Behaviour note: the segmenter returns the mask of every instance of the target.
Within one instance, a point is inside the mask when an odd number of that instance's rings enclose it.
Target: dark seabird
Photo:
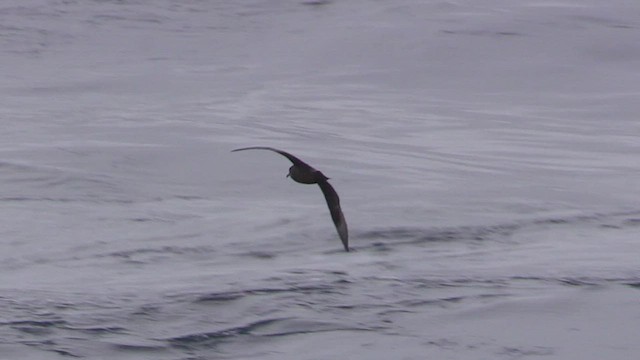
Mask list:
[[[312,167],[296,157],[284,151],[268,147],[248,147],[232,150],[232,152],[239,151],[256,149],[261,150],[269,150],[280,154],[289,159],[294,164],[289,169],[287,177],[291,177],[296,182],[304,184],[318,184],[324,195],[332,218],[345,250],[349,252],[348,241],[348,232],[346,222],[340,206],[340,201],[338,195],[332,186],[328,182],[328,178],[321,172]]]

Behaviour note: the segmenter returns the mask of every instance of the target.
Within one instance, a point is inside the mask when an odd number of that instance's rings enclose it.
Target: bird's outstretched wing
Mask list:
[[[317,182],[324,195],[333,221],[341,240],[344,247],[347,252],[349,251],[348,240],[348,231],[347,224],[340,206],[340,201],[338,195],[332,186],[325,180]]]
[[[235,149],[231,151],[233,152],[247,150],[269,150],[278,153],[287,158],[296,166],[300,166],[313,168],[298,158],[284,151],[269,147],[265,147],[257,146],[255,147],[250,147]]]

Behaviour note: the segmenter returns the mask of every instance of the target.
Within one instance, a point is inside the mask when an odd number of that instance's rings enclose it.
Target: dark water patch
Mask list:
[[[356,326],[350,326],[338,323],[312,320],[304,320],[292,318],[272,318],[251,322],[245,325],[224,328],[219,330],[203,332],[170,338],[165,340],[174,347],[191,349],[204,347],[207,348],[214,348],[228,340],[237,338],[243,336],[249,336],[255,338],[265,338],[280,337],[300,335],[334,331],[373,331],[373,329]]]
[[[465,296],[456,296],[439,298],[431,299],[415,299],[405,300],[398,303],[404,307],[409,308],[427,306],[436,306],[445,308],[451,305],[458,304],[464,302],[472,302],[477,303],[478,301],[489,300],[500,298],[508,297],[508,294],[487,293],[483,294],[476,294]]]
[[[334,275],[344,276],[348,275],[348,273],[344,271],[338,270],[329,270],[325,272],[327,273],[325,274]],[[341,279],[338,281],[342,281],[345,279]]]
[[[330,305],[325,307],[332,309],[345,310],[362,312],[361,311],[376,309],[381,309],[379,308],[387,309],[392,306],[387,303],[381,303],[373,302],[369,303],[359,302],[361,303],[340,304]]]
[[[240,292],[229,292],[227,293],[215,293],[204,295],[198,298],[195,302],[208,302],[206,303],[213,302],[218,303],[229,302],[241,299],[246,295]]]
[[[632,284],[637,283],[637,278],[621,278],[617,277],[613,278],[603,277],[551,277],[529,276],[514,276],[503,280],[508,284],[513,285],[513,282],[520,282],[541,283],[552,284],[569,287],[577,287],[596,288],[609,285],[621,285],[632,286]]]
[[[626,283],[626,285],[632,288],[640,290],[640,282],[628,282],[630,283]]]
[[[430,305],[434,305],[442,307],[445,307],[446,305],[458,303],[462,301],[466,297],[458,296],[454,297],[431,299],[417,299],[405,300],[398,303],[405,307],[411,308],[416,307],[420,307]]]
[[[207,347],[217,345],[221,340],[240,335],[248,335],[262,327],[269,325],[275,322],[284,320],[286,318],[276,318],[272,319],[267,319],[254,322],[244,325],[235,327],[225,328],[218,330],[207,332],[198,333],[175,337],[166,340],[173,346],[180,347],[205,346]]]
[[[393,248],[386,243],[382,242],[375,242],[371,244],[371,248],[373,251],[378,252],[385,253],[393,251]]]
[[[640,226],[640,218],[632,218],[628,219],[626,219],[621,223],[625,226]]]
[[[532,223],[535,225],[561,225],[570,223],[569,219],[555,218],[550,218],[552,219],[547,219],[537,220]],[[580,219],[581,220],[589,220],[588,216]]]
[[[525,36],[525,34],[515,31],[510,31],[506,30],[502,31],[475,30],[441,30],[440,33],[447,35],[463,35],[470,36],[491,37],[495,38],[502,37],[516,37]]]
[[[101,178],[87,176],[75,175],[66,175],[58,174],[57,176],[53,176],[49,178],[34,179],[42,182],[42,186],[49,188],[50,187],[69,187],[77,189],[98,189],[102,188],[108,190],[117,190],[117,184],[107,180],[108,177],[99,177]]]
[[[142,352],[157,351],[166,349],[166,346],[162,345],[156,346],[147,345],[125,344],[115,344],[112,346],[119,350],[138,352]]]
[[[553,348],[540,346],[537,346],[528,348],[512,347],[504,347],[496,353],[499,355],[505,355],[512,359],[518,358],[546,356],[550,356],[555,354],[555,350]]]
[[[113,252],[96,256],[99,257],[108,257],[121,258],[131,262],[144,263],[162,258],[170,258],[174,256],[204,256],[204,254],[210,254],[214,252],[213,248],[208,246],[183,247],[179,246],[164,246],[156,248],[142,248],[130,250],[125,250]]]
[[[636,29],[636,24],[626,23],[615,19],[604,17],[592,15],[572,15],[568,18],[579,22],[602,26],[610,28],[619,29]]]
[[[332,286],[328,285],[324,286],[294,286],[279,288],[266,288],[243,291],[247,295],[265,295],[285,293],[299,293],[304,294],[320,292],[323,293],[330,293],[334,290]]]
[[[487,288],[502,288],[508,286],[508,279],[497,279],[475,278],[461,278],[459,279],[447,279],[429,282],[424,285],[431,287],[445,288],[450,287],[454,288],[459,287]]]
[[[482,226],[463,226],[447,228],[426,228],[412,227],[380,229],[354,234],[354,238],[361,240],[353,242],[359,244],[356,249],[389,252],[397,245],[424,245],[441,242],[464,241],[484,242],[489,241],[501,241],[510,238],[519,231],[558,226],[590,224],[604,228],[616,229],[625,227],[640,226],[639,211],[601,213],[527,220],[510,223]]]
[[[30,335],[41,336],[49,335],[49,334],[53,332],[49,329],[47,328],[36,327],[24,326],[15,326],[12,328],[19,331]]]
[[[330,0],[305,0],[307,1],[302,1],[301,4],[307,6],[318,7],[331,4],[333,2]]]
[[[521,227],[530,226],[559,225],[591,223],[598,225],[605,225],[619,223],[624,224],[629,220],[633,220],[636,216],[640,215],[640,211],[635,210],[631,211],[627,211],[604,213],[600,213],[577,215],[564,217],[540,219],[529,222],[520,222]]]
[[[18,321],[0,322],[0,326],[3,325],[15,327],[34,328],[45,328],[58,327],[62,326],[66,324],[66,322],[62,320],[16,320]]]
[[[149,304],[145,304],[140,306],[134,311],[130,315],[136,316],[143,317],[147,318],[151,320],[155,319],[157,315],[161,313],[162,308],[160,306],[156,305]]]
[[[167,344],[163,341],[152,340],[146,339],[141,339],[130,337],[126,337],[128,338],[119,339],[115,341],[112,338],[107,341],[114,349],[129,352],[138,352],[145,353],[163,351],[167,349]]]
[[[59,349],[51,349],[50,351],[66,357],[80,358],[83,356],[77,355],[67,350]]]
[[[78,358],[83,357],[75,353],[71,350],[65,348],[52,340],[44,340],[42,341],[21,341],[20,343],[27,346],[33,347],[46,352],[49,352],[66,357],[74,358]]]
[[[372,240],[393,240],[393,245],[402,244],[409,244],[420,245],[440,242],[461,241],[480,241],[493,240],[508,237],[520,227],[517,223],[510,225],[498,225],[482,227],[464,227],[437,229],[405,228],[395,228],[380,230],[369,231],[358,235],[358,238],[364,238]],[[374,241],[364,247],[370,249],[383,252],[391,251],[391,242],[379,241]],[[362,249],[362,245],[358,248]]]
[[[562,285],[570,286],[575,287],[591,287],[600,285],[599,283],[590,279],[580,278],[558,278],[560,279],[555,279],[556,282]]]
[[[263,260],[267,260],[275,258],[277,255],[276,253],[264,251],[250,251],[248,252],[239,254],[239,256],[243,257],[247,257],[255,259]]]
[[[262,327],[253,333],[252,335],[268,337],[276,337],[314,333],[336,331],[373,331],[374,329],[366,327],[346,325],[340,323],[323,321],[294,319],[287,319],[280,321],[271,323],[266,326]]]
[[[306,295],[319,293],[322,294],[327,294],[336,293],[338,290],[334,284],[323,285],[293,286],[277,288],[261,288],[236,291],[214,293],[208,294],[198,297],[195,301],[196,303],[205,302],[222,302],[235,301],[247,297],[254,296],[273,295],[285,293],[292,294],[299,294]]]
[[[388,228],[390,229],[375,230],[363,233],[358,235],[358,238],[364,238],[372,240],[393,240],[394,242],[407,243],[421,239],[424,241],[448,241],[458,239],[458,233],[455,229],[435,230],[415,228]],[[365,247],[370,248],[379,248],[389,246],[384,241],[375,241]]]
[[[529,276],[506,276],[508,277],[485,278],[422,279],[418,278],[391,279],[376,277],[365,278],[369,283],[396,283],[398,287],[416,290],[419,294],[431,290],[446,290],[450,288],[454,291],[467,289],[473,293],[460,296],[417,300],[410,299],[409,301],[425,302],[423,304],[453,303],[469,299],[474,301],[509,296],[515,291],[537,289],[548,289],[551,285],[563,287],[597,288],[610,285],[640,286],[640,282],[637,277],[577,277]],[[397,286],[391,284],[383,286]]]
[[[164,221],[161,219],[145,217],[133,217],[135,218],[130,218],[130,221],[135,222],[143,223],[144,222],[167,222],[169,221]]]
[[[92,335],[101,335],[120,334],[125,333],[129,330],[123,327],[113,326],[101,327],[103,326],[89,327],[80,327],[68,326],[67,329],[84,333]]]
[[[452,350],[462,345],[457,342],[449,339],[438,339],[436,340],[431,340],[424,343],[424,345],[433,346],[434,346],[441,349]]]
[[[513,281],[524,282],[529,282],[548,283],[555,284],[563,286],[576,287],[590,287],[602,285],[607,282],[610,282],[610,280],[603,279],[587,278],[580,278],[558,277],[559,278],[551,277],[529,276],[516,276],[509,279]]]

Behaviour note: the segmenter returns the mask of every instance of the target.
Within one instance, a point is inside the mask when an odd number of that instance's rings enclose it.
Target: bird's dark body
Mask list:
[[[295,181],[299,183],[306,184],[316,184],[329,179],[323,174],[319,171],[314,169],[309,166],[309,168],[303,168],[299,166],[294,165],[289,168],[289,176]]]
[[[307,184],[318,184],[324,195],[334,224],[343,244],[345,251],[349,251],[348,240],[348,233],[346,221],[341,209],[339,197],[331,185],[327,181],[329,178],[322,173],[296,157],[284,151],[268,147],[248,147],[233,150],[231,151],[254,150],[268,150],[276,152],[289,159],[294,164],[289,169],[288,176],[298,183]]]

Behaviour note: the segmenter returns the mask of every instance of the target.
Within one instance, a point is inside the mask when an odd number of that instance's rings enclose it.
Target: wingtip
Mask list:
[[[247,150],[259,148],[263,148],[258,146],[259,147],[248,147],[236,148],[230,151],[233,152]]]
[[[339,235],[345,251],[348,252],[350,251],[348,238],[348,234],[346,228],[346,226],[341,226],[338,230]]]

